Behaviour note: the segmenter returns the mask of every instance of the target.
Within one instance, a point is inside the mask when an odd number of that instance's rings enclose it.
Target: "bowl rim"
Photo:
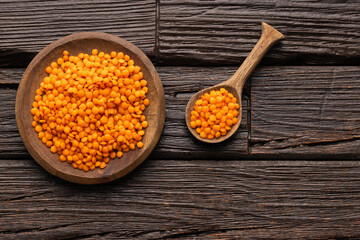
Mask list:
[[[23,142],[33,159],[47,171],[53,175],[68,181],[81,184],[96,184],[109,182],[122,177],[129,173],[142,163],[151,153],[159,141],[165,122],[165,96],[162,84],[159,76],[154,66],[148,57],[140,49],[130,42],[121,38],[110,34],[99,32],[79,32],[61,38],[49,44],[36,55],[25,70],[17,90],[15,108],[15,116],[20,135]],[[54,167],[45,159],[43,159],[30,142],[25,139],[29,136],[25,131],[26,127],[21,118],[22,114],[26,114],[21,111],[21,105],[23,101],[23,92],[25,91],[25,87],[30,75],[40,61],[58,47],[59,47],[71,41],[84,40],[86,39],[96,39],[114,42],[124,48],[136,54],[139,59],[147,68],[153,80],[156,90],[156,97],[158,98],[159,106],[157,128],[151,141],[146,148],[143,148],[143,153],[136,158],[132,160],[123,168],[118,171],[111,174],[107,174],[97,177],[91,177],[91,171],[86,173],[86,177],[64,172]],[[81,170],[75,169],[73,169],[79,171]]]

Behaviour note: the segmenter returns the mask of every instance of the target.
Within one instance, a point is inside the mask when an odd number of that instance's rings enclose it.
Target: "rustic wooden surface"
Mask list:
[[[16,2],[10,1],[4,1],[0,2],[1,9],[0,16],[0,66],[25,67],[39,51],[55,40],[73,33],[91,31],[104,32],[122,37],[132,42],[151,57],[154,55],[153,50],[155,39],[155,32],[156,2],[152,0],[143,0],[134,2],[130,0],[120,1],[93,1],[67,0],[59,2],[53,1],[33,1],[21,0]]]
[[[267,68],[254,74],[251,83],[251,153],[268,157],[274,154],[275,159],[280,156],[284,158],[306,158],[310,159],[319,158],[360,158],[360,66],[345,67],[334,66],[324,67],[294,66],[290,67]]]
[[[223,1],[109,1],[99,3],[85,2],[0,1],[0,120],[0,239],[258,239],[360,239],[360,127],[359,122],[360,92],[360,30],[360,4],[355,1]],[[16,126],[14,110],[16,91],[23,72],[33,56],[49,43],[63,36],[80,31],[97,31],[111,33],[131,41],[141,48],[155,63],[164,87],[166,100],[166,114],[165,127],[159,143],[150,158],[136,170],[125,178],[104,185],[84,186],[66,182],[49,174],[33,161],[23,145]],[[186,127],[184,117],[186,103],[194,92],[225,80],[234,73],[260,36],[260,21],[268,22],[285,34],[288,39],[270,51],[244,88],[242,125],[234,137],[216,146],[199,142],[191,136]]]
[[[72,184],[54,177],[29,160],[1,160],[0,165],[0,187],[1,191],[0,202],[0,238],[5,239],[231,239],[237,238],[246,239],[349,239],[346,237],[360,237],[360,208],[359,202],[360,166],[354,161],[221,161],[217,160],[201,161],[171,161],[149,159],[138,169],[123,179],[101,186],[85,186]]]
[[[159,47],[159,54],[162,64],[185,64],[232,64],[239,65],[251,50],[261,33],[260,24],[263,20],[273,26],[286,36],[282,44],[271,51],[264,59],[263,64],[272,65],[295,65],[312,64],[329,65],[333,64],[346,65],[358,65],[360,60],[360,4],[356,1],[328,1],[324,3],[316,1],[281,1],[277,0],[255,1],[229,1],[225,0],[207,1],[186,1],[160,0]]]

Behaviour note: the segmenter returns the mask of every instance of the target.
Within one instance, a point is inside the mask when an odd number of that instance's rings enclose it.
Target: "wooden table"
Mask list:
[[[328,1],[324,3],[313,1],[170,1],[162,0],[124,1],[103,1],[96,3],[89,1],[1,1],[0,6],[0,230],[0,239],[252,239],[256,238],[269,239],[359,239],[360,233],[360,119],[360,4],[355,1]],[[151,59],[156,66],[163,84],[166,96],[166,122],[159,144],[149,159],[131,174],[122,179],[104,185],[86,186],[69,183],[50,175],[33,161],[23,145],[16,126],[14,110],[17,87],[25,68],[34,56],[49,43],[61,37],[79,31],[101,31],[120,36],[139,46]],[[184,115],[185,105],[192,94],[201,89],[221,82],[234,73],[260,36],[260,21],[266,21],[286,35],[287,39],[270,51],[248,82],[243,97],[243,117],[241,127],[235,136],[226,142],[215,146],[201,143],[192,137],[185,126]]]

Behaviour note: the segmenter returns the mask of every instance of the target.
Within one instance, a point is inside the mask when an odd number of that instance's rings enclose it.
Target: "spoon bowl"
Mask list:
[[[196,138],[201,141],[208,143],[218,143],[224,141],[230,137],[236,132],[239,127],[241,123],[242,113],[242,107],[241,102],[238,102],[240,108],[238,109],[239,115],[237,116],[238,120],[236,124],[232,126],[232,128],[228,131],[226,135],[223,135],[218,138],[209,139],[205,138],[205,139],[201,138],[199,134],[196,131],[196,129],[190,127],[190,122],[191,112],[194,108],[196,100],[200,99],[202,95],[206,93],[210,93],[213,90],[218,90],[221,88],[225,88],[228,92],[233,94],[236,99],[241,99],[241,92],[239,95],[239,93],[235,88],[230,85],[225,84],[226,82],[213,86],[202,90],[201,90],[192,96],[187,105],[185,113],[186,123],[188,127],[188,128],[195,138]]]
[[[84,32],[67,36],[52,43],[45,48],[34,58],[25,71],[17,92],[15,111],[17,124],[20,134],[27,149],[35,161],[50,173],[68,181],[83,184],[97,184],[111,181],[121,177],[132,171],[148,157],[156,145],[159,139],[164,125],[165,115],[165,100],[163,88],[159,77],[153,65],[143,52],[134,45],[127,41],[118,37],[109,34],[93,32]],[[149,90],[147,97],[150,101],[150,105],[145,109],[144,114],[149,124],[145,131],[146,133],[142,140],[144,144],[143,148],[127,152],[120,158],[116,158],[111,160],[104,169],[97,168],[93,171],[85,172],[81,170],[73,168],[69,163],[60,161],[58,154],[51,153],[50,149],[44,145],[31,125],[33,119],[30,112],[35,95],[35,92],[46,75],[45,68],[62,56],[62,52],[65,50],[69,51],[70,55],[77,55],[81,52],[91,54],[91,50],[95,48],[108,53],[112,51],[121,52],[128,55],[134,60],[135,64],[141,67],[144,77],[147,81]]]
[[[185,113],[185,118],[187,127],[194,137],[201,141],[208,143],[218,143],[223,141],[229,138],[236,132],[240,125],[242,116],[242,109],[241,98],[244,85],[246,81],[269,49],[276,43],[280,41],[285,38],[283,34],[264,22],[262,22],[262,34],[260,38],[257,43],[242,64],[235,73],[234,75],[224,82],[214,86],[201,90],[193,95],[189,101],[186,108]],[[233,94],[236,99],[240,107],[238,111],[239,111],[238,120],[225,135],[221,136],[218,138],[209,139],[200,137],[200,135],[195,131],[197,130],[190,127],[190,123],[191,111],[194,109],[195,103],[203,94],[208,93],[213,90],[218,90],[221,88],[225,88],[228,92]]]

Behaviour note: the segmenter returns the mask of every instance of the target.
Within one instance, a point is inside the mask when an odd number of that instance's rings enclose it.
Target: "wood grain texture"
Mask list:
[[[63,1],[59,2],[53,1],[1,1],[0,6],[1,11],[0,16],[0,66],[26,66],[36,54],[48,44],[62,37],[76,32],[91,31],[106,32],[120,37],[130,41],[136,45],[148,55],[153,57],[154,53],[153,51],[155,40],[155,16],[156,2],[153,0],[145,0],[137,1],[136,4],[132,1],[112,1]]]
[[[240,127],[235,135],[219,148],[201,142],[192,137],[185,125],[185,108],[188,101],[193,94],[202,89],[219,83],[225,80],[236,71],[236,67],[207,68],[185,67],[158,67],[157,69],[165,91],[166,113],[164,130],[162,134],[159,142],[152,155],[157,158],[162,159],[207,159],[210,153],[213,158],[227,159],[242,158],[247,157],[247,96],[248,88],[246,88],[243,98],[242,113],[242,122]],[[0,158],[31,158],[23,145],[17,129],[14,115],[16,88],[25,69],[2,69],[0,72],[0,82],[4,83],[0,87],[0,127]]]
[[[356,158],[360,157],[360,68],[356,67],[298,67],[273,67],[263,68],[254,74],[250,81],[251,85],[251,153],[256,156],[281,158]]]
[[[25,69],[19,68],[0,68],[0,84],[4,84],[3,88],[5,85],[9,85],[8,86],[12,85],[17,88],[17,86],[20,82],[22,77],[23,72],[24,74]]]
[[[360,59],[360,14],[359,16],[360,6],[356,1],[328,1],[324,2],[302,1],[229,1],[225,0],[207,1],[184,1],[162,0],[160,4],[159,45],[159,58],[162,64],[176,64],[180,65],[197,64],[232,64],[239,65],[248,54],[260,36],[261,29],[260,24],[263,20],[287,36],[285,40],[265,57],[263,64],[272,65],[301,65],[305,64],[328,65],[338,64],[343,65],[359,65]]]
[[[0,238],[5,239],[183,239],[275,239],[346,239],[360,237],[360,201],[359,197],[360,171],[360,163],[349,161],[309,161],[170,161],[149,159],[139,168],[125,178],[105,185],[95,186],[84,186],[68,183],[52,176],[39,167],[35,162],[26,160],[0,160]]]

